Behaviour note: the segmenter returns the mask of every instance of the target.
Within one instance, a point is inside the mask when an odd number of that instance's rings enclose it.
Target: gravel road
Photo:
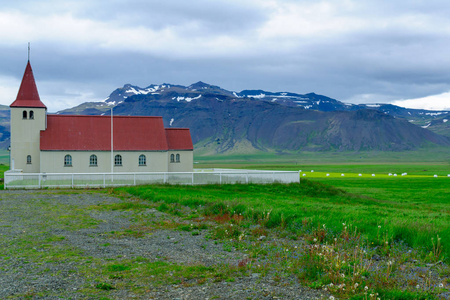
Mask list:
[[[148,261],[162,261],[190,266],[194,265],[207,266],[232,265],[237,266],[239,262],[246,258],[246,254],[235,249],[226,250],[223,243],[206,238],[208,230],[203,230],[197,235],[188,232],[167,228],[152,229],[151,233],[138,237],[131,235],[120,236],[116,232],[127,232],[140,220],[160,222],[183,222],[172,215],[162,213],[153,208],[147,208],[139,211],[95,209],[96,206],[121,204],[124,200],[100,192],[46,190],[42,191],[0,191],[0,299],[212,299],[328,299],[329,295],[300,285],[295,277],[279,277],[276,273],[265,276],[255,273],[235,277],[232,282],[225,280],[217,281],[208,279],[201,284],[193,283],[153,285],[149,283],[144,292],[136,293],[135,287],[126,285],[106,291],[99,289],[97,293],[91,294],[93,288],[97,283],[95,276],[100,276],[93,268],[93,276],[81,271],[89,261],[106,264],[126,259],[142,258]],[[62,248],[65,253],[57,255]]]

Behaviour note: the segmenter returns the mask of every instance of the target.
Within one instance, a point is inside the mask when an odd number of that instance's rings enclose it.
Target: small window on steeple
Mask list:
[[[27,111],[24,110],[23,113],[23,119],[27,119]]]
[[[31,111],[29,113],[29,119],[34,119],[34,113],[35,112]]]
[[[29,155],[27,155],[27,164],[31,164],[32,163],[31,156]]]

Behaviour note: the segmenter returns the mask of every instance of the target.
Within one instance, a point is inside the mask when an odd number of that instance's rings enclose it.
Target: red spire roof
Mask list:
[[[26,107],[43,108],[47,108],[40,100],[39,94],[36,85],[32,69],[29,61],[28,61],[22,81],[19,90],[16,100],[9,107]]]

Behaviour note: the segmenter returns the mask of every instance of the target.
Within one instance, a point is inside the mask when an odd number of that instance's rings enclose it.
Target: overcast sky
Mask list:
[[[310,1],[296,0],[125,0],[72,0],[2,1],[0,11],[0,104],[10,105],[16,97],[27,59],[27,43],[31,41],[31,62],[41,98],[51,113],[83,102],[104,100],[115,89],[128,83],[142,87],[164,83],[187,85],[202,81],[230,90],[257,89],[303,93],[315,92],[344,102],[357,103],[392,103],[413,108],[450,109],[450,2],[429,0],[338,0]]]

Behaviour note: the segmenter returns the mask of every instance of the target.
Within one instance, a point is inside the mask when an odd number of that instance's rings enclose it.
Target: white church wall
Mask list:
[[[168,171],[171,172],[193,172],[193,151],[189,150],[177,150],[175,151],[168,151]],[[174,155],[174,160],[172,163],[171,159],[171,155]],[[176,158],[178,153],[180,158],[178,162]]]
[[[104,173],[111,172],[111,152],[107,151],[41,151],[41,172],[50,173]],[[113,166],[114,172],[168,172],[168,153],[164,151],[118,151],[113,153],[114,157],[121,154],[122,160],[122,166]],[[71,154],[72,162],[72,166],[64,166],[64,157]],[[97,166],[90,166],[90,155],[97,155]],[[146,158],[146,165],[139,166],[139,156],[143,154]],[[192,171],[192,163],[191,168]]]
[[[22,170],[26,173],[37,173],[40,169],[40,131],[45,129],[46,108],[31,108],[13,107],[11,110],[11,158],[14,162],[14,168]],[[30,156],[31,161],[27,161],[27,156]],[[33,117],[30,119],[30,112],[32,112]],[[24,117],[24,110],[26,113],[26,117]]]

